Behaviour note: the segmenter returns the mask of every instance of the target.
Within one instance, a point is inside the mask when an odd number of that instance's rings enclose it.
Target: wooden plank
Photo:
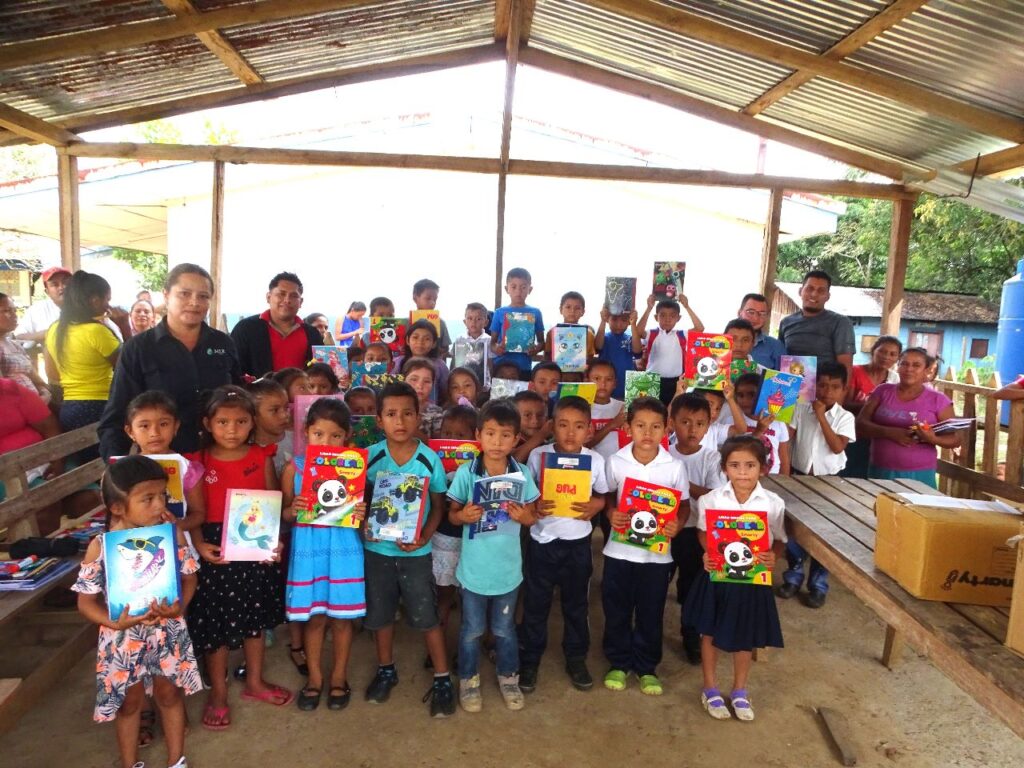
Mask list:
[[[244,104],[317,90],[435,71],[504,59],[504,45],[488,44],[463,49],[357,66],[331,71],[277,80],[273,82],[231,88],[117,110],[106,111],[100,114],[86,113],[55,120],[50,124],[77,131],[94,130],[159,119],[219,107]],[[5,132],[0,138],[0,146],[24,142],[21,137]]]
[[[77,157],[58,154],[58,193],[60,246],[62,266],[73,272],[80,270],[80,216],[78,186],[79,182]]]
[[[195,36],[238,78],[247,85],[262,83],[264,79],[245,58],[223,35],[219,30],[199,31]],[[196,16],[200,13],[195,7],[190,0],[162,0],[163,4],[178,17]]]
[[[12,107],[6,104],[0,103],[0,126],[26,138],[42,143],[58,146],[66,146],[71,143],[81,141],[80,137],[65,129],[47,122],[30,114]]]
[[[866,492],[850,481],[854,478],[845,478],[829,476],[820,478],[822,482],[834,488],[850,498],[855,502],[861,505],[866,509],[874,516],[874,512],[875,494]]]
[[[999,417],[1000,403],[990,395],[985,397],[985,410],[983,436],[983,447],[982,472],[987,476],[995,477],[997,469],[1000,431]]]
[[[883,298],[880,334],[898,336],[901,321],[912,224],[916,200],[905,199],[893,202],[889,249]]]
[[[1009,402],[1010,417],[1007,441],[1005,479],[1007,483],[1018,486],[1022,484],[1022,459],[1024,455],[1024,400],[1018,400]]]
[[[927,495],[940,496],[944,495],[936,489],[919,481],[906,478],[899,478],[893,481],[887,481],[898,484],[895,492],[901,493],[908,492]]]
[[[87,463],[29,490],[16,498],[0,503],[0,526],[10,525],[42,508],[61,500],[70,494],[96,481],[103,475],[104,463],[100,458]]]
[[[513,111],[515,80],[518,67],[522,12],[522,0],[511,0],[508,8],[509,18],[506,43],[506,63],[497,188],[495,271],[495,306],[501,306],[501,292],[504,267],[504,250],[505,216]]]
[[[688,95],[658,83],[614,73],[597,67],[533,48],[528,47],[520,52],[520,62],[554,73],[668,106],[774,141],[828,157],[834,160],[893,179],[901,180],[905,173],[914,176],[927,176],[927,171],[895,159],[872,154],[835,143],[819,136],[813,136]]]
[[[97,444],[98,440],[97,428],[98,422],[42,441],[33,445],[0,456],[0,477],[5,477],[12,473],[22,472],[53,460],[65,457],[82,449]]]
[[[873,531],[877,529],[877,519],[871,506],[867,506],[850,497],[839,489],[825,482],[826,477],[818,477],[812,478],[792,476],[799,482],[807,488],[808,492],[816,494],[843,511]],[[814,496],[807,496],[808,500],[813,500]],[[837,481],[842,479],[836,476]]]
[[[191,16],[163,18],[118,25],[101,29],[36,39],[0,46],[0,70],[121,50],[163,40],[168,40],[216,30],[290,19],[376,4],[378,0],[262,0],[255,2],[243,2]]]
[[[846,719],[836,710],[825,707],[819,707],[817,712],[839,753],[840,759],[844,766],[857,766],[857,758]]]
[[[869,549],[873,551],[875,543],[875,530],[849,514],[813,489],[820,484],[815,478],[777,476],[772,478],[776,485],[785,489],[800,499],[824,518],[828,520]]]
[[[1024,141],[1024,122],[1012,116],[948,97],[920,86],[911,81],[837,61],[742,30],[697,14],[649,0],[591,0],[592,4],[621,16],[648,24],[666,32],[697,40],[796,70],[804,70],[809,73],[852,86],[918,109],[928,114],[945,118],[972,128],[986,135],[995,136],[1017,143]]]
[[[0,627],[29,609],[38,606],[46,595],[53,589],[64,586],[70,586],[77,579],[78,569],[73,569],[67,574],[43,588],[27,592],[0,592]]]
[[[770,312],[775,291],[775,281],[777,274],[777,263],[779,235],[784,194],[783,189],[777,187],[770,190],[768,212],[763,232],[761,260],[760,291],[765,298]]]
[[[981,176],[986,176],[1016,169],[1024,166],[1024,143],[977,157],[969,158],[953,166],[955,170],[968,174],[976,173]]]
[[[210,317],[214,326],[226,331],[222,326],[223,320],[220,310],[221,303],[222,269],[224,211],[225,193],[225,165],[223,161],[214,161],[213,166],[213,181],[211,197],[211,234],[210,275],[214,289],[210,304]]]
[[[97,626],[90,623],[83,623],[82,627],[22,681],[18,687],[0,705],[0,734],[12,729],[22,715],[38,703],[51,688],[63,679],[78,662],[86,652],[95,646],[97,634]]]
[[[905,644],[905,639],[902,633],[895,627],[888,625],[885,632],[885,636],[881,661],[888,669],[892,670],[900,661]]]
[[[1007,483],[985,473],[971,470],[948,461],[939,458],[938,463],[938,471],[940,475],[965,484],[976,491],[1002,497],[1017,502],[1024,503],[1024,488]]]
[[[837,61],[846,57],[913,13],[929,0],[895,0],[891,4],[846,35],[822,53],[822,58]],[[757,115],[814,77],[814,74],[803,70],[798,70],[787,77],[749,103],[742,111],[746,114]]]
[[[990,636],[998,643],[1003,643],[1006,638],[1008,623],[1008,616],[996,610],[992,607],[950,603],[949,607]]]

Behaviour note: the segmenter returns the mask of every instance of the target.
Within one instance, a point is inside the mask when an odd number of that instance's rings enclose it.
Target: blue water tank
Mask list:
[[[1024,257],[1017,263],[1017,273],[1003,283],[995,356],[996,367],[1004,384],[1014,381],[1020,374],[1024,373]],[[1001,417],[1004,426],[1008,424],[1009,414],[1009,403],[1003,405]]]

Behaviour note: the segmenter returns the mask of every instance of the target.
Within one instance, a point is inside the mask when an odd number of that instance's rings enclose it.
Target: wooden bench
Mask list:
[[[11,729],[23,713],[32,706],[80,660],[84,653],[95,645],[97,628],[72,609],[53,609],[43,606],[43,600],[54,588],[69,586],[77,575],[77,568],[65,577],[31,592],[0,592],[0,632],[5,633],[0,645],[0,733]],[[0,528],[7,528],[4,546],[25,536],[38,535],[39,531],[35,518],[36,512],[59,502],[100,479],[104,464],[98,458],[32,488],[27,487],[26,472],[37,466],[66,457],[98,442],[95,424],[41,442],[18,451],[0,456],[0,479],[5,485],[7,499],[0,504]],[[92,514],[93,510],[77,519],[62,521],[61,529],[73,527]],[[13,656],[31,650],[36,664],[27,664]]]
[[[770,477],[763,485],[784,498],[789,526],[797,541],[887,624],[881,659],[891,669],[897,662],[905,642],[929,659],[948,677],[1011,728],[1018,735],[1024,738],[1024,660],[1004,646],[1009,610],[1004,608],[964,605],[918,600],[874,566],[875,520],[874,503],[877,495],[886,491],[941,494],[917,481],[893,481],[846,479],[835,477]]]

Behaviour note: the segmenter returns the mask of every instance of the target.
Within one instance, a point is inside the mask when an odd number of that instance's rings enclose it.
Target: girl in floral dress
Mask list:
[[[197,559],[179,529],[177,542],[181,576],[181,599],[171,604],[154,602],[143,616],[129,616],[127,608],[116,621],[110,620],[104,598],[105,581],[101,539],[94,538],[87,551],[74,590],[79,593],[78,610],[89,620],[99,625],[97,664],[97,693],[94,718],[98,723],[114,720],[122,768],[138,768],[144,764],[136,762],[141,713],[146,695],[152,696],[159,709],[171,768],[188,768],[184,754],[185,712],[183,695],[201,691],[202,685],[189,633],[182,614],[196,590]],[[108,529],[114,531],[155,525],[171,519],[166,507],[166,476],[159,464],[141,455],[123,458],[106,470],[101,486],[103,500],[108,510]]]

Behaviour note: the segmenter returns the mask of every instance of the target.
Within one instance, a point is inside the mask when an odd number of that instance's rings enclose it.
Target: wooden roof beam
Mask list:
[[[0,103],[0,125],[18,135],[38,142],[58,146],[66,146],[72,143],[82,141],[79,136],[63,128],[51,124],[30,114],[4,104]]]
[[[821,54],[822,58],[834,61],[840,60],[848,56],[925,5],[929,0],[895,0],[890,5],[860,25]],[[798,70],[787,77],[749,103],[742,111],[749,115],[757,115],[814,77],[812,73],[805,70]]]
[[[512,0],[495,0],[495,29],[494,34],[495,40],[503,42],[507,40],[509,32]],[[520,45],[525,45],[529,38],[537,0],[524,0],[520,3],[521,9],[519,15],[519,33]]]
[[[683,94],[669,87],[610,72],[594,66],[578,62],[553,54],[527,47],[520,52],[519,62],[551,72],[661,104],[771,140],[821,155],[842,163],[900,181],[905,175],[920,176],[927,175],[927,171],[877,156],[784,127],[761,118],[746,115],[729,108]]]
[[[986,135],[995,136],[1017,143],[1024,143],[1024,121],[1009,115],[969,104],[940,94],[906,80],[874,72],[800,50],[652,0],[589,0],[593,5],[627,18],[651,25],[666,32],[684,36],[795,70],[801,70],[885,97],[920,110],[967,126]]]
[[[196,37],[240,80],[247,85],[253,85],[264,82],[264,78],[259,74],[238,50],[223,35],[219,30],[197,32]],[[162,0],[163,4],[177,16],[181,18],[200,15],[199,11],[195,7],[190,0]]]
[[[977,167],[978,176],[987,176],[1024,167],[1024,143],[984,155],[979,158],[970,158],[954,165],[955,170],[969,174],[973,173]]]
[[[0,45],[0,70],[105,53],[134,47],[154,42],[239,26],[248,26],[371,5],[379,0],[257,0],[252,2],[241,3],[193,15],[147,20],[100,29]]]

